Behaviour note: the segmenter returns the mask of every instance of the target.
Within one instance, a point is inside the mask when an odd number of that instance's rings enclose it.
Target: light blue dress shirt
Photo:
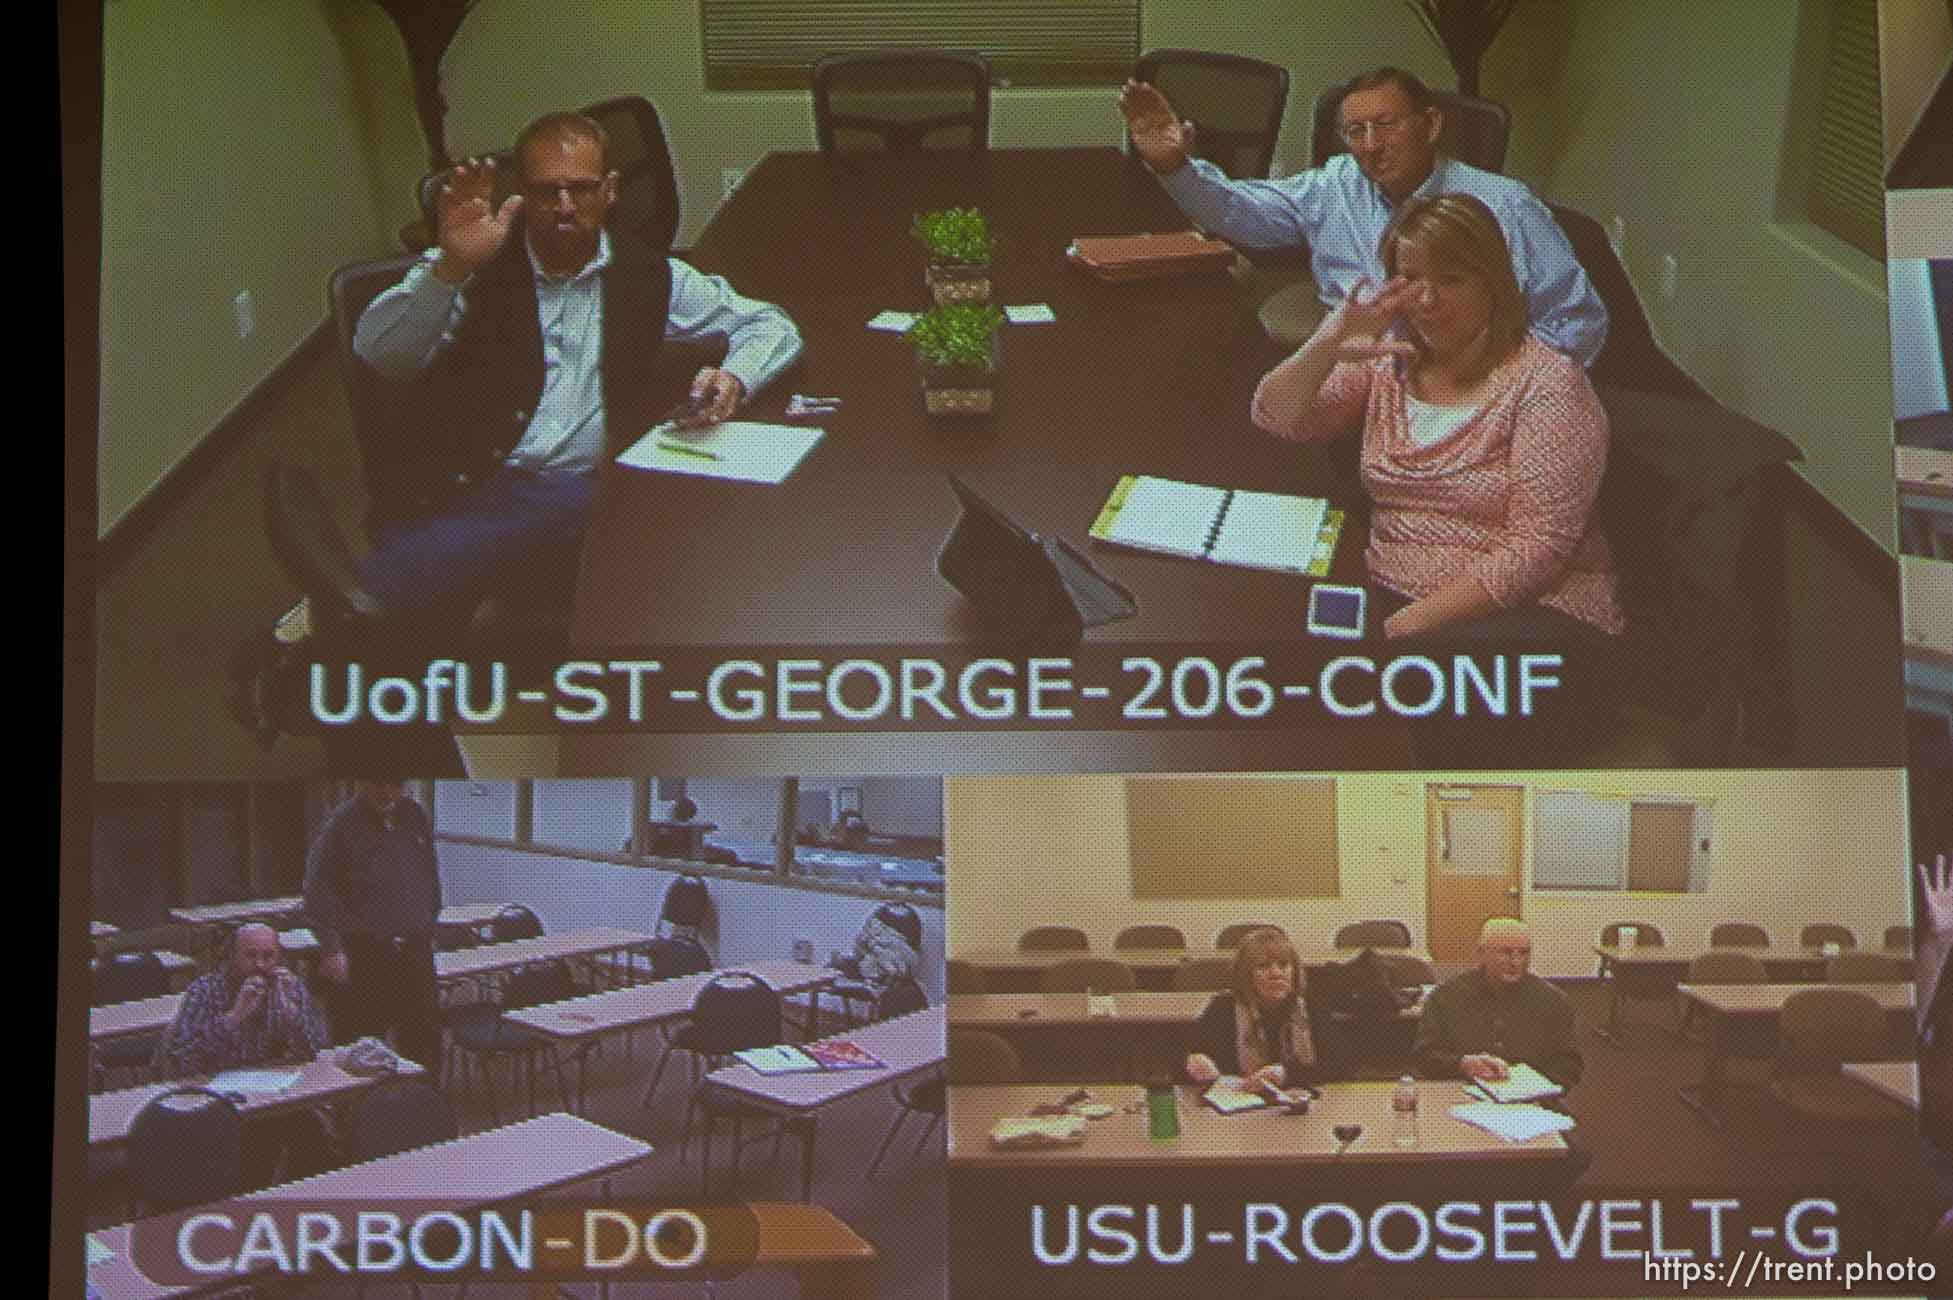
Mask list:
[[[1396,208],[1382,190],[1362,173],[1354,157],[1344,152],[1318,167],[1281,180],[1233,180],[1207,160],[1195,159],[1158,179],[1180,208],[1204,231],[1248,249],[1292,248],[1307,242],[1312,271],[1325,305],[1336,305],[1360,277],[1377,284],[1387,279],[1378,246]],[[1553,214],[1523,182],[1442,157],[1414,195],[1466,193],[1483,201],[1500,222],[1526,302],[1531,330],[1558,350],[1590,366],[1606,340],[1607,314]]]
[[[558,472],[588,472],[601,460],[606,438],[601,375],[602,305],[601,274],[612,258],[608,230],[600,232],[597,252],[585,266],[569,277],[549,277],[525,243],[534,274],[545,374],[543,390],[529,424],[508,458],[509,464]],[[750,398],[797,358],[803,347],[796,327],[779,307],[738,295],[722,277],[701,273],[676,258],[670,260],[672,283],[665,338],[675,342],[725,338],[729,349],[721,368],[738,378]],[[450,345],[466,310],[466,284],[452,287],[433,273],[438,247],[409,269],[402,282],[377,296],[357,323],[354,345],[359,356],[388,378],[412,379]]]

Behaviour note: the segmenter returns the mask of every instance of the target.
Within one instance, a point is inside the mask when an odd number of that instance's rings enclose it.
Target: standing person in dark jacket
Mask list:
[[[393,1031],[400,1055],[431,1069],[439,1067],[440,1035],[432,937],[441,906],[441,890],[429,816],[396,782],[356,782],[354,797],[329,816],[309,849],[305,883],[306,910],[322,945],[319,966],[335,1031],[343,1041]]]
[[[1232,991],[1217,995],[1193,1027],[1193,1042],[1183,1070],[1188,1080],[1204,1086],[1224,1075],[1240,1076],[1249,1088],[1282,1088],[1315,1083],[1335,1073],[1340,1055],[1334,1048],[1333,1027],[1314,1023],[1305,997],[1303,969],[1293,945],[1279,930],[1268,928],[1250,932],[1237,947]]]
[[[1529,971],[1532,948],[1529,928],[1517,918],[1495,918],[1484,923],[1479,940],[1480,966],[1437,987],[1427,1000],[1420,1019],[1416,1055],[1421,1071],[1433,1077],[1496,1081],[1506,1078],[1513,1064],[1526,1063],[1562,1087],[1570,1087],[1581,1079],[1584,1064],[1575,1042],[1575,1019],[1572,1004],[1565,994]]]

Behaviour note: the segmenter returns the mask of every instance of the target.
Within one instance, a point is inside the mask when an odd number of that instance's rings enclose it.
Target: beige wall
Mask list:
[[[1881,0],[1879,7],[1879,48],[1885,154],[1888,162],[1906,140],[1924,105],[1949,69],[1949,60],[1953,58],[1953,14],[1943,0]]]
[[[1521,910],[1535,925],[1536,969],[1550,975],[1591,974],[1590,944],[1603,924],[1616,920],[1652,921],[1679,947],[1700,946],[1717,921],[1749,920],[1790,942],[1805,923],[1827,919],[1853,927],[1863,944],[1876,944],[1886,926],[1907,920],[1902,772],[1837,772],[1486,773],[1467,777],[1471,783],[1527,786],[1526,891]],[[1013,946],[1022,931],[1046,922],[1076,925],[1107,951],[1120,928],[1146,922],[1178,925],[1195,948],[1208,947],[1221,926],[1240,920],[1270,920],[1287,926],[1298,939],[1327,941],[1344,922],[1381,917],[1402,919],[1425,942],[1425,776],[1360,775],[1337,777],[1342,898],[1180,902],[1132,898],[1127,866],[1124,777],[972,777],[947,780],[945,823],[949,911],[948,952]],[[1685,796],[1713,803],[1715,820],[1708,892],[1686,896],[1531,890],[1530,793],[1539,788]]]

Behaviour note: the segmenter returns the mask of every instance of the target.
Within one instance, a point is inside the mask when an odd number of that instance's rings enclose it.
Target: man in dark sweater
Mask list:
[[[1416,1053],[1420,1069],[1429,1076],[1497,1081],[1506,1078],[1513,1064],[1526,1063],[1564,1088],[1579,1082],[1584,1064],[1575,1042],[1575,1020],[1571,1002],[1563,993],[1529,971],[1532,947],[1529,929],[1514,917],[1488,920],[1480,933],[1478,967],[1441,985],[1428,998],[1420,1019]]]
[[[441,906],[441,891],[429,817],[398,782],[357,782],[354,797],[329,816],[309,849],[305,882],[306,912],[322,947],[319,966],[334,1031],[342,1041],[393,1031],[399,1054],[433,1071],[440,1067],[440,1030],[432,937]]]

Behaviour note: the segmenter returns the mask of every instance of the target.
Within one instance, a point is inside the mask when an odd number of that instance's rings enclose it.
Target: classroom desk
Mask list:
[[[1773,1026],[1785,1003],[1794,993],[1813,988],[1845,988],[1870,996],[1891,1020],[1903,1018],[1909,1032],[1915,1004],[1915,985],[1909,982],[1837,985],[1793,983],[1678,985],[1677,992],[1691,1004],[1699,1007],[1709,1016],[1711,1037],[1702,1079],[1677,1091],[1682,1101],[1715,1127],[1721,1128],[1719,1112],[1725,1062],[1730,1056],[1760,1054],[1753,1036],[1745,1041],[1745,1032]]]
[[[435,954],[436,976],[440,981],[479,978],[537,962],[610,956],[613,981],[620,969],[628,971],[628,963],[620,964],[614,959],[652,943],[653,935],[609,927],[591,927],[577,930]]]
[[[802,1200],[809,1199],[813,1177],[815,1127],[820,1109],[835,1102],[940,1067],[945,1059],[946,1011],[938,1006],[850,1030],[824,1041],[847,1040],[884,1061],[884,1068],[828,1071],[766,1076],[743,1064],[715,1070],[706,1076],[706,1086],[732,1095],[736,1100],[805,1124],[802,1146]],[[704,1113],[704,1153],[701,1165],[709,1177],[712,1117],[708,1109]]]
[[[333,1048],[309,1062],[287,1066],[272,1064],[242,1068],[296,1070],[300,1078],[290,1087],[276,1094],[243,1094],[238,1108],[246,1118],[281,1113],[340,1099],[395,1078],[423,1075],[422,1066],[403,1060],[403,1069],[394,1073],[371,1076],[349,1074],[337,1064],[343,1048]],[[127,1141],[129,1125],[151,1099],[178,1087],[210,1085],[211,1075],[148,1084],[89,1096],[89,1149],[110,1151]]]
[[[1143,1078],[1146,1067],[1177,1073],[1187,1031],[1215,996],[1212,992],[1145,991],[1109,994],[1114,1008],[1110,1015],[1092,1015],[1086,993],[995,993],[951,995],[947,1000],[949,1026],[998,1033],[1016,1045],[1028,1064],[1039,1059],[1057,1063],[1058,1076],[1104,1078],[1108,1067],[1120,1078]],[[1032,1077],[1052,1077],[1049,1066],[1033,1071]]]
[[[825,987],[841,975],[837,970],[786,960],[775,960],[740,965],[623,988],[501,1013],[505,1018],[574,1048],[579,1072],[577,1111],[585,1104],[587,1059],[590,1048],[605,1034],[650,1027],[689,1016],[699,990],[718,975],[736,971],[753,974],[783,995]]]
[[[1895,450],[1902,547],[1903,551],[1942,560],[1953,559],[1953,451],[1898,445]]]
[[[167,1028],[172,1023],[184,995],[180,993],[170,993],[142,999],[90,1008],[90,1041],[95,1042]]]
[[[1904,668],[1908,708],[1938,714],[1953,722],[1953,562],[1902,554],[1901,565]]]
[[[1079,958],[1109,959],[1129,966],[1142,989],[1163,990],[1169,987],[1173,973],[1188,959],[1232,955],[1230,950],[1211,951],[1177,948],[1133,948],[1098,950],[1029,950],[997,948],[951,951],[948,958],[977,967],[984,975],[987,991],[1002,992],[1036,991],[1043,970]],[[1306,970],[1351,961],[1362,949],[1337,949],[1325,944],[1311,947],[1297,946],[1297,954]],[[1377,951],[1417,957],[1429,964],[1429,953],[1415,948]]]
[[[1865,1085],[1881,1095],[1917,1111],[1920,1105],[1918,1063],[1911,1061],[1842,1064],[1840,1068],[1843,1075]]]
[[[170,982],[171,990],[180,991],[196,976],[197,964],[195,960],[183,954],[170,950],[154,949],[149,951],[156,957]],[[99,970],[101,958],[91,958],[90,967],[91,971]]]
[[[1614,975],[1609,987],[1609,1010],[1607,1024],[1595,1030],[1604,1039],[1617,1040],[1621,1037],[1620,996],[1623,977],[1634,986],[1637,994],[1654,997],[1673,993],[1686,978],[1688,968],[1694,957],[1713,952],[1740,952],[1757,958],[1764,966],[1766,975],[1772,982],[1821,983],[1825,981],[1825,967],[1830,955],[1819,946],[1773,944],[1767,947],[1707,948],[1696,950],[1671,947],[1618,946],[1595,944],[1591,949],[1600,959],[1602,976]],[[1900,963],[1910,979],[1911,949],[1878,949],[1843,950],[1874,953]]]
[[[416,1197],[458,1211],[505,1203],[594,1179],[607,1179],[611,1174],[649,1158],[654,1150],[641,1141],[559,1112],[299,1180],[241,1198],[247,1203]],[[222,1273],[202,1285],[167,1285],[150,1281],[129,1257],[132,1225],[121,1225],[90,1234],[114,1254],[88,1269],[88,1280],[106,1300],[151,1300],[156,1297],[192,1295],[237,1287],[239,1274]]]
[[[469,930],[485,939],[489,937],[493,920],[510,904],[504,903],[474,903],[444,906],[437,916],[437,926]]]
[[[174,908],[167,913],[171,919],[184,924],[235,924],[250,921],[277,919],[303,911],[305,901],[303,895]]]
[[[1225,728],[1121,725],[1116,706],[1141,680],[1119,666],[1125,652],[1180,657],[1166,642],[1197,643],[1223,667],[1242,656],[1311,648],[1318,664],[1359,647],[1305,636],[1306,578],[1088,545],[1086,533],[1122,474],[1139,474],[1303,494],[1295,447],[1256,430],[1248,417],[1255,382],[1285,354],[1260,331],[1252,290],[1221,273],[1109,286],[1071,269],[1063,254],[1073,236],[1189,227],[1152,175],[1111,147],[909,155],[770,153],[713,216],[687,257],[702,270],[726,275],[742,294],[783,305],[807,341],[803,365],[755,402],[751,419],[777,419],[791,390],[843,398],[820,443],[778,488],[606,467],[592,514],[577,587],[571,641],[579,646],[658,648],[663,688],[705,686],[706,668],[764,646],[763,659],[797,646],[834,663],[848,646],[919,647],[962,653],[995,634],[936,572],[937,556],[960,511],[945,477],[952,470],[1027,528],[1069,541],[1137,597],[1137,616],[1088,630],[1079,648],[1112,692],[1109,704],[1069,697],[1082,710],[1108,709],[1104,729],[1041,730],[1034,745],[1007,723],[959,720],[900,735],[906,771],[1367,770],[1415,765],[1400,726],[1329,717],[1312,696],[1281,707],[1278,725]],[[999,245],[993,293],[998,304],[1049,303],[1057,323],[1005,327],[1003,376],[995,414],[961,425],[924,415],[911,343],[864,327],[882,309],[922,309],[924,256],[907,231],[916,212],[966,204],[983,209]],[[686,718],[709,718],[704,702],[657,704],[675,730],[651,734],[569,732],[562,738],[562,776],[667,769],[764,774],[880,768],[892,742],[887,734],[776,722],[750,732],[687,733]],[[1361,528],[1350,527],[1337,549],[1333,578],[1364,582]]]

